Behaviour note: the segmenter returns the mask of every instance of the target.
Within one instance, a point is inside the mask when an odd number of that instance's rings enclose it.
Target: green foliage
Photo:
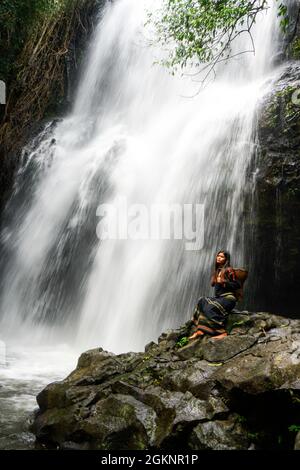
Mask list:
[[[186,345],[189,341],[187,337],[183,337],[178,341],[177,341],[175,346],[179,348],[180,348]]]
[[[287,14],[287,6],[281,3],[280,4],[278,7],[278,16],[281,17],[280,24],[283,31],[284,32],[286,32],[289,24],[289,18]]]
[[[153,23],[158,33],[159,41],[165,46],[173,45],[166,60],[161,63],[174,70],[185,67],[188,63],[198,66],[202,63],[211,65],[208,74],[219,61],[226,60],[232,56],[231,46],[236,38],[243,33],[251,34],[251,30],[259,13],[269,7],[269,0],[259,0],[255,1],[245,0],[165,0],[163,7],[158,12],[149,14],[149,22]],[[278,6],[278,14],[281,18],[280,22],[282,29],[286,30],[288,24],[287,9],[281,2]]]
[[[294,424],[292,426],[291,424],[288,428],[289,431],[292,432],[296,432],[296,433],[300,431],[300,425]]]
[[[0,57],[0,79],[9,81],[16,71],[16,61],[26,42],[32,33],[35,27],[40,27],[41,23],[47,18],[60,11],[68,2],[68,0],[1,0],[0,5],[0,48],[1,52]]]

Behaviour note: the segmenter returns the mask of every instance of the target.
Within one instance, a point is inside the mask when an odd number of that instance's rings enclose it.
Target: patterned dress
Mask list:
[[[224,282],[217,282],[218,273],[214,274],[212,280],[212,284],[215,288],[215,297],[203,297],[199,298],[193,314],[193,321],[196,326],[196,330],[214,336],[226,333],[225,325],[228,315],[235,306],[237,301],[236,291],[241,288],[241,284],[235,277],[234,271],[230,266],[224,269]]]

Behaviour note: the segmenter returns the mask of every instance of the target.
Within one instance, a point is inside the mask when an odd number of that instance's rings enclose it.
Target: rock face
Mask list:
[[[15,174],[19,166],[21,150],[23,146],[44,128],[46,122],[63,115],[71,108],[79,78],[79,70],[83,65],[86,55],[87,44],[90,39],[96,24],[99,13],[105,4],[105,0],[83,0],[78,2],[73,2],[73,8],[62,14],[60,19],[53,24],[52,32],[49,36],[50,45],[43,50],[47,52],[37,54],[38,58],[26,60],[24,64],[19,64],[20,73],[12,83],[7,83],[7,91],[9,98],[6,107],[0,107],[0,211],[11,193]],[[43,75],[49,76],[50,71],[46,68],[49,61],[49,55],[54,56],[58,55],[55,79],[49,79],[49,89],[47,95],[40,102],[38,92],[35,96],[33,90],[37,83],[30,81],[36,70],[43,70]],[[39,75],[37,80],[39,85],[42,77]],[[59,55],[56,51],[61,51]]]
[[[282,46],[285,58],[285,62],[271,92],[260,105],[257,115],[257,152],[251,171],[256,173],[255,189],[254,193],[246,205],[248,205],[246,220],[248,239],[245,246],[250,246],[248,256],[250,269],[248,283],[251,287],[251,292],[246,292],[245,305],[251,309],[267,309],[274,313],[283,312],[291,317],[297,311],[294,288],[300,281],[300,271],[298,267],[300,230],[300,220],[298,215],[300,211],[300,9],[299,2],[291,1],[289,5],[290,19],[289,31]]]
[[[65,380],[48,385],[37,397],[39,409],[36,413],[32,429],[37,438],[37,443],[48,448],[121,450],[128,449],[175,449],[179,447],[189,449],[291,449],[299,447],[300,403],[300,320],[293,320],[264,313],[241,312],[230,315],[227,328],[231,335],[221,340],[204,337],[180,347],[178,339],[190,333],[190,326],[187,322],[181,329],[165,332],[159,339],[157,344],[152,342],[145,348],[145,352],[114,355],[100,348],[88,351],[81,355],[77,367]]]
[[[288,8],[289,22],[288,29],[287,33],[283,42],[283,52],[288,59],[300,60],[300,6],[298,0],[289,0],[286,4]]]
[[[267,96],[259,111],[258,132],[258,149],[255,167],[256,175],[256,184],[254,198],[251,202],[253,212],[249,220],[248,232],[253,238],[247,243],[254,248],[249,273],[248,284],[252,286],[251,295],[246,299],[248,308],[267,308],[275,313],[281,311],[290,315],[297,311],[294,290],[294,286],[300,282],[300,271],[298,267],[299,252],[300,222],[298,214],[300,213],[300,63],[291,62],[283,71],[269,96]],[[264,273],[263,278],[256,273]]]

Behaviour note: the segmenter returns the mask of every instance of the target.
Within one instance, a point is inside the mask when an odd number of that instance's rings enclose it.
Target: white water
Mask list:
[[[162,55],[159,47],[150,47],[149,42],[152,33],[144,27],[146,9],[159,5],[162,1],[120,0],[109,4],[94,36],[72,113],[53,128],[49,128],[29,147],[15,185],[15,193],[7,210],[7,222],[2,234],[2,247],[4,263],[1,302],[1,337],[13,351],[18,347],[48,363],[48,353],[58,345],[60,372],[54,367],[42,374],[46,380],[64,374],[74,366],[77,352],[96,346],[117,352],[141,349],[168,327],[174,327],[186,321],[198,295],[209,293],[208,280],[215,252],[221,248],[231,251],[234,265],[244,265],[244,253],[242,214],[244,192],[251,190],[251,178],[246,178],[246,171],[255,150],[254,113],[258,101],[269,88],[276,71],[272,70],[270,60],[276,49],[277,22],[274,7],[261,16],[253,35],[256,45],[256,54],[244,54],[219,67],[217,79],[198,94],[200,84],[189,77],[174,77],[152,62]],[[118,204],[119,196],[126,197],[128,203],[145,203],[149,208],[152,203],[205,203],[205,244],[201,251],[185,251],[185,240],[156,241],[110,240],[101,243],[96,236],[96,208],[101,203]],[[250,37],[240,35],[234,53],[251,47]],[[31,362],[16,361],[14,376],[26,374]]]
[[[34,448],[34,437],[28,430],[28,425],[31,413],[37,407],[36,400],[36,395],[51,382],[62,379],[71,370],[76,366],[75,354],[68,346],[56,344],[55,347],[48,346],[31,346],[27,344],[26,346],[15,345],[7,348],[5,366],[1,360],[0,371],[0,406],[1,410],[0,415],[0,450],[5,449],[23,449]]]

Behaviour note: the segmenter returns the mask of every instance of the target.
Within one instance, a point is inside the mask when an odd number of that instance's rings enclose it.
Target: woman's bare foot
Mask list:
[[[223,332],[225,333],[222,333],[216,336],[213,336],[212,339],[221,339],[227,336],[228,336],[227,332]]]
[[[188,339],[192,340],[190,339],[197,339],[199,337],[204,335],[204,334],[201,330],[197,330],[195,333],[188,338]]]

